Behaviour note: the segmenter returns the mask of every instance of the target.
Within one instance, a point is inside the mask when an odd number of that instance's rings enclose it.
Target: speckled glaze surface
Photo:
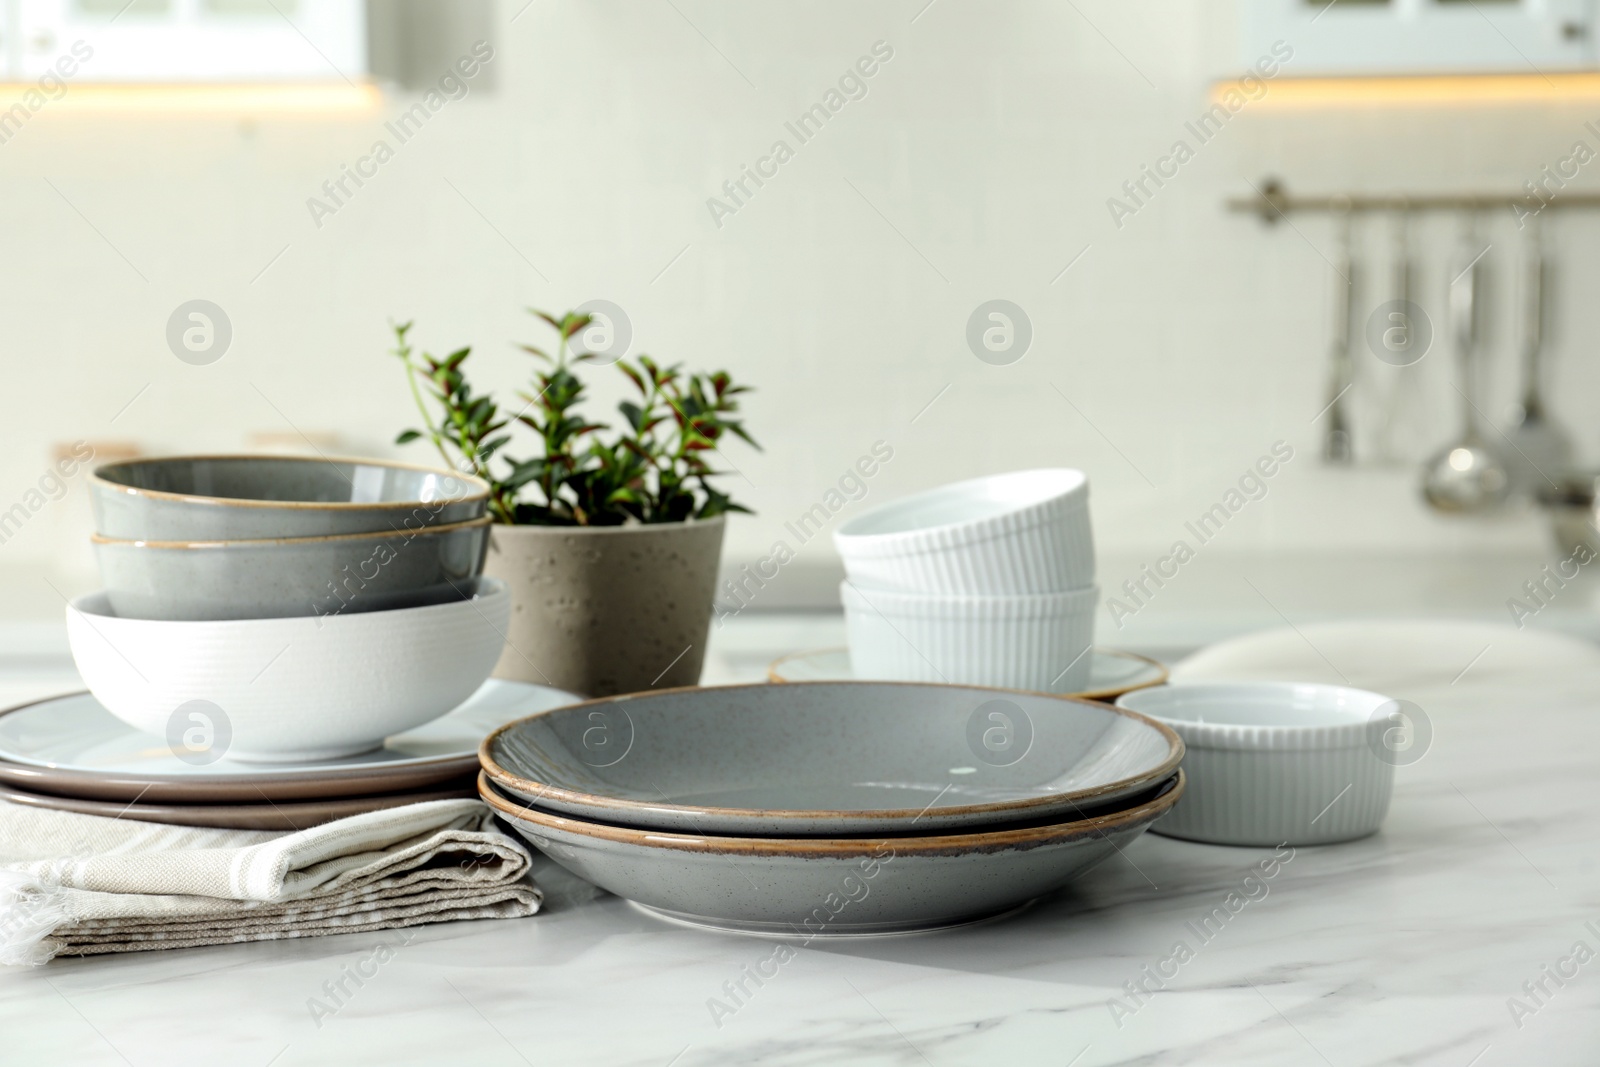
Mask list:
[[[633,830],[559,816],[516,803],[496,791],[486,774],[479,779],[479,793],[521,836],[555,862],[588,881],[670,918],[741,932],[803,938],[898,933],[960,925],[1013,910],[1062,887],[1129,844],[1176,803],[1184,788],[1181,772],[1130,808],[1093,819],[947,835],[804,839],[718,837]]]
[[[611,527],[494,526],[484,572],[509,583],[514,605],[506,645],[494,677],[545,684],[594,696],[695,684],[700,676],[711,618],[725,522],[721,517],[702,522]]]
[[[480,573],[488,544],[490,520],[486,517],[452,525],[424,527],[418,530],[285,539],[181,542],[115,540],[96,535],[93,542],[105,590],[116,613],[124,618],[174,621],[245,620],[350,614],[445,603],[462,599],[461,585]]]
[[[381,532],[468,521],[486,515],[489,487],[477,478],[453,472],[379,460],[237,455],[149,458],[109,464],[97,468],[89,479],[97,532],[111,538],[134,540],[234,540]]]
[[[694,688],[585,702],[518,720],[488,736],[479,754],[486,772],[508,793],[554,812],[611,823],[689,833],[829,835],[962,828],[1028,818],[1074,818],[1137,793],[1172,775],[1182,758],[1183,744],[1171,730],[1138,714],[1100,704],[1034,693],[930,684],[862,681]]]

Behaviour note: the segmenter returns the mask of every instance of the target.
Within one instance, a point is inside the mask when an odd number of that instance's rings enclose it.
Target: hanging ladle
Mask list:
[[[1519,419],[1508,431],[1509,448],[1506,457],[1515,490],[1529,494],[1542,487],[1555,487],[1556,481],[1570,464],[1572,451],[1571,442],[1563,428],[1549,417],[1543,402],[1540,361],[1549,274],[1542,246],[1539,220],[1531,222],[1523,281],[1523,394]]]
[[[1424,468],[1423,495],[1428,504],[1438,511],[1453,513],[1478,513],[1495,509],[1506,501],[1510,485],[1508,470],[1498,454],[1483,438],[1478,407],[1474,400],[1475,357],[1479,341],[1480,307],[1483,301],[1483,260],[1488,248],[1479,248],[1475,227],[1470,222],[1463,266],[1450,282],[1448,306],[1460,367],[1460,382],[1456,387],[1463,400],[1463,431],[1460,440],[1437,453]]]
[[[1339,238],[1339,260],[1335,267],[1336,274],[1330,345],[1330,376],[1328,388],[1327,419],[1323,442],[1323,462],[1338,465],[1347,465],[1353,462],[1352,431],[1345,402],[1345,394],[1352,388],[1354,368],[1350,350],[1355,268],[1352,248],[1351,215],[1348,200],[1342,199],[1334,208],[1340,215]]]

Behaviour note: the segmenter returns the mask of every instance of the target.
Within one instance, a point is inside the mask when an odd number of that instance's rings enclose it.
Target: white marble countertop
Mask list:
[[[550,868],[540,868],[548,909],[529,920],[449,924],[406,931],[77,960],[0,973],[0,1063],[298,1065],[366,1062],[687,1066],[718,1064],[1218,1064],[1437,1065],[1594,1064],[1600,1051],[1600,918],[1600,818],[1594,755],[1600,748],[1600,675],[1578,675],[1461,684],[1408,695],[1429,710],[1436,735],[1424,759],[1398,770],[1394,805],[1381,833],[1353,844],[1301,849],[1207,941],[1194,931],[1272,850],[1204,846],[1148,834],[1066,892],[1005,921],[937,934],[812,944],[719,1025],[707,1003],[771,949],[763,941],[667,926]],[[769,649],[837,642],[837,619],[746,620],[722,633],[713,678],[747,676]],[[309,1002],[385,943],[394,953],[332,1017],[314,1018]],[[1193,953],[1153,994],[1130,995],[1128,983],[1152,982],[1181,940]]]

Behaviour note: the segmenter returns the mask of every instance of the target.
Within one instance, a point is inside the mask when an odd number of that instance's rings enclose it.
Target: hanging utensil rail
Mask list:
[[[1254,185],[1254,196],[1229,198],[1225,204],[1230,211],[1253,214],[1272,224],[1293,213],[1345,212],[1450,211],[1479,211],[1522,205],[1534,210],[1600,208],[1600,192],[1557,192],[1542,200],[1528,193],[1363,194],[1291,195],[1280,180],[1268,178]]]

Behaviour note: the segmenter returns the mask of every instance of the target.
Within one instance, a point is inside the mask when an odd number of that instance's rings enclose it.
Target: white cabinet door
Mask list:
[[[230,82],[337,81],[366,74],[365,5],[360,0],[71,0],[1,0],[10,10],[0,26],[11,24],[12,78],[37,79],[80,39],[93,48],[93,57],[82,63],[76,81],[141,82]]]
[[[1596,68],[1594,0],[1335,0],[1241,0],[1241,63],[1249,66],[1281,39],[1295,50],[1283,71],[1288,76],[1469,73],[1545,73]]]

